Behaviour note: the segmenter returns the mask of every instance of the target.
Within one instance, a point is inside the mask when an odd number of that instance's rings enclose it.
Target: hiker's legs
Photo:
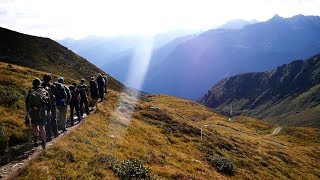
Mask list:
[[[39,133],[40,137],[39,135],[41,141],[45,141],[46,139],[46,133],[45,126],[43,125],[39,125]]]
[[[71,124],[73,127],[74,123],[74,108],[75,110],[74,102],[71,102],[70,105],[70,116]]]
[[[39,129],[37,125],[33,125],[33,133],[35,137],[39,137]]]
[[[54,106],[53,108],[52,106],[51,115],[51,126],[52,132],[54,135],[55,136],[59,135],[58,134],[57,119],[57,113],[56,106]]]
[[[81,97],[80,104],[80,109],[79,109],[81,117],[83,116],[83,109],[84,101],[84,97]]]
[[[49,114],[47,118],[47,122],[45,126],[45,128],[48,141],[49,140],[50,140],[53,134],[52,132],[51,117]]]
[[[33,127],[33,134],[34,138],[33,143],[34,143],[34,147],[37,147],[38,145],[38,141],[37,143],[39,135],[39,130],[38,126],[34,124]]]
[[[79,123],[81,120],[82,115],[81,117],[80,114],[80,109],[79,102],[75,102],[75,108],[76,114],[78,118]]]
[[[104,90],[102,88],[100,91],[99,89],[100,100],[103,101],[104,99]]]
[[[84,102],[86,114],[89,115],[89,111],[88,100],[87,98],[84,98],[83,102]]]
[[[65,131],[66,129],[66,120],[67,106],[58,106],[57,109],[59,112],[58,117],[59,129]]]

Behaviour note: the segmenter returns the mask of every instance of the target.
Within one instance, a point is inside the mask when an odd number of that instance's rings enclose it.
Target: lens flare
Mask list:
[[[108,131],[110,134],[108,135],[112,138],[120,139],[123,138],[126,133],[125,127],[129,127],[132,118],[132,114],[136,108],[136,104],[139,99],[139,95],[140,94],[129,88],[125,88],[122,92],[118,101],[118,105],[117,107],[111,116],[111,123]],[[147,38],[142,41],[135,49],[132,58],[126,83],[130,87],[132,87],[137,89],[141,89],[145,80],[145,76],[148,70],[153,49],[153,44],[154,38]]]

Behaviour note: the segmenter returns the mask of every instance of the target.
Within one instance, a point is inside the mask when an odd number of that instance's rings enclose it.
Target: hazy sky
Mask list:
[[[285,17],[290,17],[297,14],[312,15],[320,15],[320,0],[224,0],[220,1],[214,0],[0,0],[0,26],[29,34],[49,37],[55,39],[60,39],[68,37],[79,38],[91,35],[101,35],[108,36],[128,34],[150,34],[175,30],[192,29],[204,29],[213,28],[220,25],[229,20],[238,18],[246,20],[250,20],[255,19],[259,21],[264,21],[270,18],[275,14]]]

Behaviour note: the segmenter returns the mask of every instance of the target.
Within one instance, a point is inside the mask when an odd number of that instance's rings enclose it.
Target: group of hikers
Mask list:
[[[65,84],[63,77],[59,77],[55,83],[51,83],[52,77],[49,73],[43,76],[43,82],[38,78],[33,80],[31,89],[27,91],[25,101],[25,122],[28,126],[31,118],[31,124],[33,125],[34,147],[38,147],[38,139],[41,139],[41,145],[44,149],[46,146],[46,142],[58,137],[62,133],[66,131],[67,114],[68,104],[70,107],[70,122],[72,127],[75,122],[74,114],[78,119],[78,123],[84,118],[84,112],[89,115],[88,88],[88,87],[85,83],[85,79],[81,79],[80,84],[74,83],[68,87]],[[108,80],[106,75],[99,73],[97,77],[92,77],[90,81],[90,92],[93,106],[96,107],[98,99],[104,102],[104,97],[107,92],[107,88]]]

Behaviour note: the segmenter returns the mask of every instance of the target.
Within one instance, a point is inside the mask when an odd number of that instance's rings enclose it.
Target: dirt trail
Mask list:
[[[248,135],[248,133],[246,133],[232,127],[226,126],[228,125],[220,124],[221,123],[215,124],[211,123],[211,124],[204,125],[204,127],[213,126],[217,126],[225,128],[230,130],[235,131],[239,134],[242,135]],[[287,146],[283,144],[270,139],[268,139],[264,137],[262,137],[262,140],[268,143],[278,147],[281,148],[286,148]],[[277,127],[276,127],[272,133],[267,135],[267,137],[274,136],[280,133],[282,129],[283,128],[279,126]],[[256,134],[251,134],[254,135]]]
[[[287,147],[287,146],[281,143],[277,142],[276,141],[264,138],[263,139],[264,141],[270,144],[272,144],[280,148],[284,148]],[[277,135],[281,132],[282,128],[283,127],[280,126],[276,127],[272,133],[267,135],[267,137],[269,137]]]
[[[272,136],[276,135],[280,133],[282,129],[283,128],[279,126],[277,127],[276,127],[272,133],[267,136]]]
[[[25,152],[25,154],[20,158],[5,165],[0,167],[0,179],[3,180],[14,179],[20,172],[23,168],[40,154],[43,150],[41,146],[39,146],[39,147],[31,149],[30,151]],[[67,131],[60,135],[56,138],[46,144],[46,148],[48,148],[54,144],[60,139],[64,137],[78,128],[83,122],[83,120],[73,126],[68,126]],[[92,114],[96,110],[91,107],[90,109]],[[87,117],[85,113],[83,117],[84,119]],[[77,117],[74,117],[75,121],[77,121]]]

